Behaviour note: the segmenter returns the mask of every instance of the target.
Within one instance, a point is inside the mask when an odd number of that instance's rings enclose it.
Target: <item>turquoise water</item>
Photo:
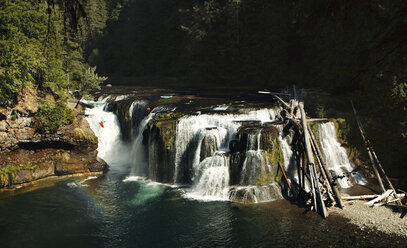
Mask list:
[[[314,213],[297,207],[284,200],[261,204],[245,205],[228,202],[202,202],[184,198],[182,190],[146,181],[123,181],[128,173],[113,170],[96,178],[72,178],[59,181],[32,191],[4,193],[0,194],[0,247],[173,247],[330,247],[395,247],[395,243],[386,235],[379,233],[368,233],[346,223],[344,219],[337,216],[330,216],[326,221]],[[398,239],[401,247],[405,246],[405,240]]]

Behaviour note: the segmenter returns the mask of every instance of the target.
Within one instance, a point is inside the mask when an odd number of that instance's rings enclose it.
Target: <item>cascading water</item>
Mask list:
[[[257,184],[258,177],[266,175],[271,174],[271,166],[266,155],[265,151],[259,150],[250,150],[246,152],[246,157],[243,166],[241,174],[240,183],[242,185],[253,185]]]
[[[88,101],[81,100],[86,104],[93,106],[93,108],[87,108],[85,114],[90,127],[97,137],[98,139],[98,157],[102,158],[105,161],[110,165],[125,164],[129,162],[129,158],[124,151],[128,148],[123,144],[121,137],[121,132],[119,122],[117,117],[114,113],[105,111],[105,107],[107,106],[107,102],[104,100],[98,102]]]
[[[134,101],[133,101],[129,109],[129,115],[131,119],[132,135],[133,138],[136,138],[139,134],[139,128],[140,124],[145,116],[148,102],[141,100],[136,100]]]
[[[176,167],[175,182],[186,182],[191,181],[193,186],[188,191],[188,196],[202,200],[229,200],[232,196],[236,196],[237,192],[231,192],[229,168],[230,167],[229,144],[231,140],[237,139],[239,127],[246,121],[269,122],[275,119],[276,115],[276,110],[272,109],[263,109],[261,110],[251,111],[246,114],[221,114],[189,116],[180,119],[176,131]],[[260,141],[261,133],[260,131],[254,135],[249,135],[246,149],[252,150],[246,153],[247,157],[243,167],[241,183],[247,185],[257,183],[257,179],[261,174],[265,175],[271,172],[271,167],[264,152],[260,150]],[[255,201],[267,201],[277,198],[278,193],[269,193],[271,186],[249,186],[248,192],[242,193],[249,195]],[[215,149],[206,145],[205,140],[211,140],[216,141],[216,145]],[[207,151],[217,150],[211,156]],[[240,187],[239,191],[246,189],[245,187]],[[208,157],[202,158],[203,154]],[[185,167],[190,169],[185,171]],[[259,195],[259,199],[255,198]]]
[[[245,158],[240,176],[240,185],[246,185],[244,186],[231,187],[229,195],[230,199],[235,200],[239,200],[245,202],[256,202],[254,203],[270,201],[280,198],[282,198],[280,186],[274,182],[272,183],[259,185],[261,181],[268,178],[273,174],[271,165],[267,155],[267,152],[261,149],[261,130],[259,130],[254,134],[249,134],[247,138],[247,143],[245,155]]]
[[[175,167],[175,173],[174,182],[179,183],[188,182],[190,175],[185,175],[180,169],[182,163],[187,163],[189,168],[194,168],[200,163],[200,153],[198,149],[200,150],[202,141],[205,136],[206,132],[205,130],[214,130],[218,144],[218,149],[224,151],[229,151],[229,144],[232,139],[236,139],[238,129],[241,125],[241,121],[257,120],[258,121],[265,122],[274,120],[276,116],[276,110],[270,109],[262,109],[260,110],[251,111],[246,114],[215,114],[211,115],[205,114],[201,115],[184,117],[179,120],[176,131],[176,144]]]
[[[256,185],[259,178],[271,173],[271,166],[268,161],[266,152],[260,149],[261,128],[254,134],[247,134],[245,158],[240,173],[239,187],[230,187],[230,164],[229,145],[232,140],[237,140],[239,128],[246,122],[263,123],[275,120],[278,109],[261,109],[239,114],[204,114],[180,118],[176,126],[174,183],[187,183],[192,185],[188,192],[189,196],[205,200],[228,200],[240,194],[246,199],[251,199],[256,202],[272,200],[280,196],[279,190],[275,190],[275,185]],[[146,157],[147,153],[143,135],[149,123],[157,113],[168,111],[168,108],[160,106],[148,113],[146,110],[147,102],[140,100],[133,101],[129,107],[128,112],[131,119],[132,144],[124,144],[121,138],[119,121],[114,113],[105,111],[106,98],[99,102],[87,102],[96,107],[87,110],[88,120],[91,124],[93,130],[99,139],[99,156],[104,159],[110,164],[119,163],[132,165],[129,178],[150,177],[154,178],[158,175],[150,175],[149,162]],[[109,128],[99,127],[102,120]],[[121,101],[127,97],[120,97]]]
[[[164,107],[160,106],[155,108],[145,117],[141,121],[137,126],[138,131],[133,142],[131,151],[133,158],[132,157],[133,165],[131,171],[130,176],[140,176],[144,177],[148,176],[148,162],[146,156],[146,152],[145,148],[143,144],[143,133],[147,127],[149,121],[153,119],[156,114],[168,109]],[[138,106],[140,105],[144,107],[146,106],[146,103],[137,101],[132,104],[131,110],[133,110],[134,106]],[[132,120],[134,119],[133,114],[134,111],[131,111],[132,115]]]
[[[196,178],[195,182],[197,182],[193,186],[189,195],[195,198],[206,200],[223,200],[228,199],[228,189],[230,177],[229,176],[229,157],[226,153],[222,152],[216,152],[213,156],[205,158],[195,169]]]
[[[319,138],[321,146],[327,165],[333,176],[337,178],[337,182],[341,188],[348,188],[352,186],[352,184],[349,179],[348,175],[350,175],[354,169],[349,160],[345,150],[337,140],[335,128],[334,123],[328,122],[319,125]],[[365,184],[366,180],[361,175],[357,173],[353,178],[358,184]]]

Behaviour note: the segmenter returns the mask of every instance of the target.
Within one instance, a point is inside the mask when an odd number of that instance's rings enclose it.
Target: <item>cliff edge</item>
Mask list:
[[[67,107],[73,111],[74,118],[70,123],[59,128],[55,132],[45,131],[39,131],[36,119],[40,106],[38,99],[42,98],[54,104],[55,100],[53,95],[40,92],[33,88],[27,87],[23,91],[18,98],[18,104],[12,107],[4,108],[0,108],[0,188],[14,188],[16,185],[33,181],[50,176],[57,176],[81,173],[101,173],[107,168],[107,164],[102,160],[97,157],[97,139],[84,117],[85,112],[83,107],[79,105],[75,108],[76,101],[72,100],[67,100]],[[39,94],[43,94],[40,98]]]

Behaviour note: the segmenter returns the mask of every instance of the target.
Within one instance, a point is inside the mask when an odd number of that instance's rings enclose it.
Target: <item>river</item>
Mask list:
[[[148,115],[137,119],[137,128],[130,129],[130,142],[125,143],[121,138],[123,131],[116,116],[104,108],[103,101],[87,112],[87,118],[99,139],[99,155],[109,163],[110,169],[104,174],[97,177],[73,177],[60,180],[49,179],[30,187],[0,194],[0,248],[13,247],[396,247],[395,240],[404,248],[406,240],[376,231],[360,228],[351,224],[344,218],[333,213],[325,220],[315,213],[299,207],[282,198],[280,193],[246,204],[230,201],[229,197],[218,193],[234,189],[229,188],[229,170],[217,170],[227,166],[213,163],[225,160],[225,151],[231,139],[237,132],[240,121],[255,119],[259,122],[266,123],[275,119],[276,111],[262,109],[241,114],[218,114],[224,107],[215,107],[216,112],[209,115],[192,115],[178,122],[174,153],[178,154],[186,152],[186,142],[197,141],[203,144],[205,137],[213,143],[218,140],[214,151],[200,162],[198,155],[202,155],[201,145],[192,147],[188,153],[195,152],[190,167],[193,171],[189,185],[179,184],[178,167],[184,166],[184,160],[175,160],[172,171],[163,171],[170,176],[159,177],[160,170],[148,170],[149,176],[172,182],[171,184],[162,184],[137,176],[145,174],[134,169],[145,169],[146,158],[140,159],[139,154],[146,154],[140,147],[144,129],[152,117]],[[257,154],[262,154],[260,148],[260,135],[271,128],[266,127],[247,137],[247,154],[257,155],[250,160],[259,161]],[[289,169],[292,151],[285,140],[276,133],[282,144],[285,166]],[[149,155],[148,163],[160,165],[162,161],[160,150],[153,150]],[[251,178],[254,172],[245,169],[250,164],[248,159],[243,163],[242,176]],[[132,110],[139,105],[144,109],[146,103],[137,100],[130,104],[131,108],[125,112],[136,113]],[[343,168],[336,173],[350,170],[347,160],[335,160]],[[333,134],[325,141],[325,135],[320,138],[328,145],[327,151],[336,141]],[[236,182],[250,192],[253,187],[250,180]],[[100,128],[98,124],[101,120],[106,121],[105,128]],[[215,187],[213,191],[201,191],[201,188]],[[209,173],[222,171],[221,176]],[[254,196],[259,196],[261,191],[254,191]],[[193,104],[191,99],[185,105]],[[205,175],[212,175],[207,181]],[[343,189],[349,185],[344,183]],[[262,165],[256,161],[256,166]]]
[[[389,245],[394,246],[388,236],[377,232],[362,231],[339,216],[331,215],[325,220],[313,212],[309,212],[285,200],[277,200],[273,202],[258,204],[242,204],[225,201],[215,201],[203,202],[183,197],[182,190],[168,186],[142,180],[134,181],[125,180],[128,174],[125,170],[115,168],[97,178],[72,178],[44,183],[35,186],[35,190],[27,189],[14,192],[2,193],[0,200],[0,242],[2,248],[11,247],[314,247],[381,247]]]

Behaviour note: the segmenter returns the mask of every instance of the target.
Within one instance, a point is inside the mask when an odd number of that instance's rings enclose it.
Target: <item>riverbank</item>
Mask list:
[[[354,203],[346,206],[343,210],[338,208],[331,208],[330,211],[333,215],[341,216],[345,218],[351,223],[359,227],[363,231],[379,231],[383,232],[387,234],[392,234],[397,235],[404,238],[407,238],[407,218],[405,217],[401,218],[402,214],[401,212],[393,212],[390,208],[383,206],[373,208],[365,205],[366,201],[354,201]]]
[[[65,175],[57,176],[50,176],[32,181],[25,183],[18,184],[11,188],[0,188],[0,193],[5,192],[11,192],[19,190],[24,190],[24,192],[28,192],[36,189],[45,187],[50,184],[48,183],[53,183],[69,178],[79,177],[92,176],[97,176],[102,175],[105,173],[102,171],[99,171],[95,172],[91,172],[77,173]]]

